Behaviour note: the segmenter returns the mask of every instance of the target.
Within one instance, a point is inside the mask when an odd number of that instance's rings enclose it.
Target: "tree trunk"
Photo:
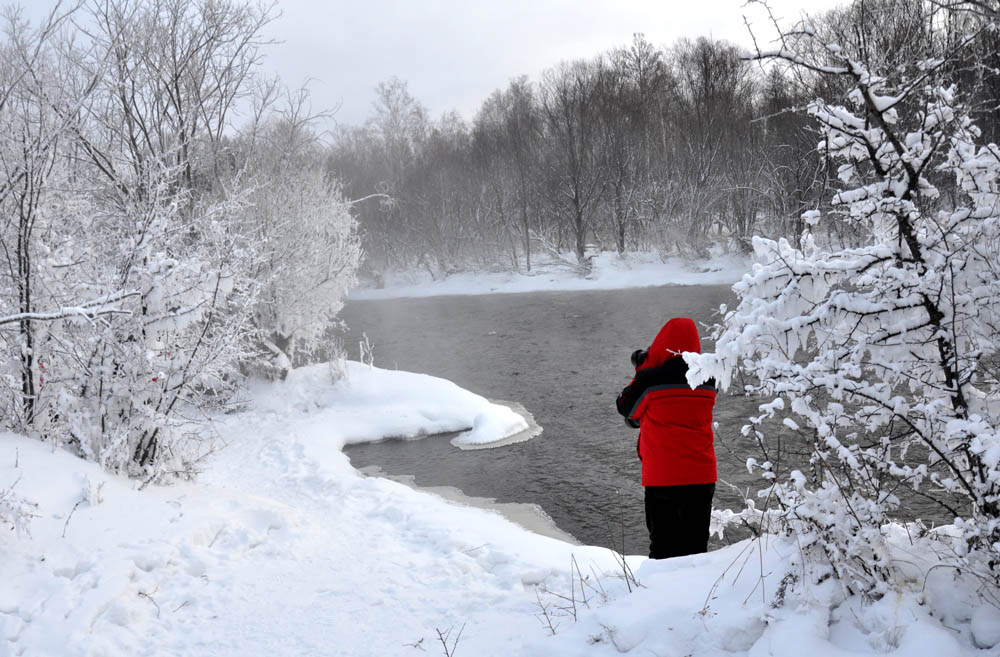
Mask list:
[[[530,238],[529,223],[526,202],[522,200],[521,217],[521,221],[523,228],[523,235],[525,254],[526,271],[531,272],[531,255]]]
[[[19,322],[21,370],[23,425],[29,427],[34,420],[36,394],[34,376],[34,346],[32,322],[28,319],[24,319]],[[31,264],[29,247],[31,230],[30,219],[22,213],[19,224],[17,252],[19,304],[20,313],[32,313]]]
[[[577,203],[576,206],[574,216],[575,247],[578,263],[584,265],[585,249],[585,224],[582,210]]]
[[[626,219],[626,213],[622,185],[616,183],[615,188],[614,211],[617,230],[617,249],[620,254],[624,254],[625,249]]]

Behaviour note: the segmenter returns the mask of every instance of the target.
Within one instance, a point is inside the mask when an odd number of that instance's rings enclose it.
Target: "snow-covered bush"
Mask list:
[[[878,596],[890,588],[894,571],[883,528],[907,498],[918,497],[956,524],[960,540],[941,547],[958,566],[977,554],[995,581],[1000,575],[1000,381],[995,363],[1000,345],[1000,147],[982,143],[956,88],[938,77],[943,60],[924,61],[891,79],[878,76],[835,44],[825,44],[808,26],[784,37],[781,49],[755,55],[785,61],[823,76],[834,76],[851,83],[845,106],[816,100],[807,109],[821,130],[820,150],[838,165],[843,188],[834,195],[832,213],[807,212],[800,249],[783,240],[753,239],[757,264],[735,287],[740,300],[718,329],[716,353],[691,358],[692,379],[712,376],[728,388],[739,370],[752,375],[747,391],[770,399],[743,432],[762,449],[763,460],[751,459],[747,467],[761,469],[769,485],[761,493],[769,519],[796,533],[805,552],[829,562],[842,582],[852,590]],[[848,246],[826,243],[820,230],[825,222],[846,222],[857,239]],[[797,463],[788,449],[802,453]]]
[[[310,128],[308,119],[293,120],[285,119],[262,127],[247,146],[248,170],[254,185],[249,197],[249,207],[242,217],[243,231],[257,252],[252,277],[261,284],[253,310],[253,322],[263,348],[261,357],[250,365],[257,371],[284,376],[293,364],[298,364],[320,345],[320,340],[329,330],[342,306],[348,290],[355,282],[362,254],[356,222],[335,181],[330,181],[324,171],[315,133]]]
[[[206,406],[224,400],[233,386],[235,366],[245,348],[253,285],[246,285],[253,253],[238,248],[235,218],[245,207],[243,189],[216,190],[202,182],[212,168],[207,152],[232,100],[209,97],[196,81],[210,70],[220,84],[244,85],[246,70],[235,66],[253,46],[254,12],[233,4],[207,16],[190,0],[179,0],[168,5],[108,3],[88,8],[98,26],[83,44],[58,28],[69,24],[69,15],[54,14],[36,30],[11,15],[2,46],[8,103],[0,103],[0,151],[3,155],[0,202],[5,215],[18,218],[0,227],[0,306],[2,377],[15,394],[4,397],[2,421],[6,427],[67,446],[110,469],[150,479],[168,473],[189,473],[204,449],[183,450],[184,438],[199,436],[193,429]],[[234,50],[229,40],[236,35],[252,39]],[[169,49],[190,53],[182,59],[164,57]]]
[[[189,203],[189,195],[178,183],[180,167],[163,167],[158,175],[142,181],[119,178],[133,193],[117,195],[115,185],[93,200],[101,221],[78,220],[90,229],[70,246],[74,261],[60,243],[51,249],[61,262],[75,262],[63,280],[66,297],[85,289],[124,289],[135,294],[116,305],[122,312],[90,322],[71,317],[36,328],[44,338],[37,351],[46,369],[38,400],[42,406],[30,428],[38,434],[66,444],[109,469],[147,477],[167,473],[187,473],[205,450],[197,427],[199,411],[227,398],[236,383],[234,365],[245,352],[251,299],[238,283],[249,275],[249,257],[235,248],[229,232],[243,205],[234,201]],[[52,269],[39,270],[43,280],[52,281]]]
[[[19,534],[28,533],[31,521],[35,516],[36,504],[18,495],[14,491],[17,481],[10,486],[0,490],[0,530],[5,529]]]
[[[260,61],[261,30],[271,16],[267,7],[250,3],[110,1],[56,11],[36,30],[11,12],[0,36],[0,215],[0,294],[0,414],[1,426],[66,446],[110,469],[151,480],[164,475],[192,473],[199,458],[212,448],[203,425],[207,410],[228,404],[243,375],[243,366],[260,355],[262,341],[283,341],[282,354],[312,343],[339,309],[360,257],[354,222],[334,183],[325,179],[315,156],[306,167],[300,153],[285,148],[267,160],[241,149],[230,120],[235,102],[257,88],[254,72]],[[94,28],[85,34],[69,29],[72,12],[85,12]],[[255,113],[254,128],[274,111],[273,102],[264,102]]]

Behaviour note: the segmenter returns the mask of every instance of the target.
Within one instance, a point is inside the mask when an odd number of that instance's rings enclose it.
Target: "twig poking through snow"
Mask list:
[[[156,608],[156,618],[159,618],[160,614],[160,608],[156,601],[152,598],[150,594],[148,594],[142,591],[138,591],[138,596],[148,599]]]
[[[556,633],[558,624],[553,623],[552,616],[549,611],[549,605],[542,602],[538,588],[536,588],[536,603],[540,610],[539,619],[543,626],[546,627],[553,637]]]
[[[434,628],[443,647],[445,657],[454,657],[457,646],[463,631],[466,624],[463,623],[449,648],[448,641],[453,630],[454,626],[450,627],[446,632],[442,632],[439,628]]]
[[[374,345],[373,345],[365,332],[363,332],[361,341],[359,339],[359,360],[370,368],[373,368],[374,358]]]
[[[633,588],[639,588],[641,585],[628,565],[625,555],[625,531],[624,504],[622,492],[619,488],[616,492],[618,496],[619,505],[620,535],[620,552],[613,547],[611,551],[618,564],[622,569],[622,576],[626,582],[629,593],[633,592]],[[613,534],[610,523],[608,523],[608,531],[611,536],[611,542],[612,546],[616,545],[616,538]]]
[[[61,536],[63,538],[65,538],[68,525],[74,513],[80,505],[85,500],[82,498],[76,502],[71,510],[67,516]]]

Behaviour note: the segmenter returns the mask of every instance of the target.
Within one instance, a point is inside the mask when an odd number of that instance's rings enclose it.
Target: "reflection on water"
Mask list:
[[[587,544],[621,546],[623,524],[625,548],[629,553],[646,553],[648,542],[644,521],[639,463],[635,455],[636,430],[627,427],[615,410],[615,397],[631,378],[630,353],[648,345],[667,318],[690,316],[702,327],[717,320],[716,310],[722,302],[732,305],[735,298],[727,286],[695,286],[605,291],[534,293],[349,302],[340,315],[350,328],[344,342],[354,359],[362,331],[373,341],[377,366],[437,375],[488,398],[512,400],[524,405],[544,431],[529,441],[494,449],[468,451],[455,448],[446,440],[391,441],[345,448],[355,467],[377,466],[391,475],[410,475],[420,487],[450,486],[474,497],[494,498],[499,502],[538,504],[564,530]],[[746,471],[747,456],[758,456],[739,430],[756,408],[756,400],[720,393],[716,407],[716,448],[720,481],[715,498],[715,507],[739,509],[743,507],[741,491],[760,488],[760,478]],[[712,342],[703,338],[703,350],[711,350]]]

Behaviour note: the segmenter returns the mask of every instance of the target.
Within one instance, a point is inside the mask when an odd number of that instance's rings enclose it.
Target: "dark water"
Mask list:
[[[627,428],[615,409],[615,397],[631,378],[630,352],[647,346],[664,322],[672,316],[689,316],[699,323],[713,323],[718,305],[734,301],[728,287],[697,286],[608,291],[535,293],[350,302],[340,315],[351,329],[344,340],[350,356],[357,359],[357,341],[363,331],[374,344],[375,365],[436,375],[486,397],[520,402],[532,413],[545,432],[525,443],[487,450],[461,451],[442,439],[396,441],[348,447],[345,451],[357,468],[376,464],[388,473],[413,475],[418,486],[455,486],[468,495],[495,498],[499,501],[539,503],[561,528],[588,544],[621,546],[623,515],[626,551],[643,554],[648,542],[644,521],[639,463],[635,455],[636,430]],[[744,488],[760,481],[745,470],[746,456],[734,457],[727,450],[739,447],[739,429],[754,402],[719,395],[715,419],[721,424],[716,436],[720,478]],[[738,509],[744,506],[736,492],[719,483],[715,506]]]
[[[419,486],[455,486],[467,495],[540,505],[560,527],[587,544],[621,547],[624,523],[624,546],[629,554],[647,551],[639,462],[634,454],[637,431],[626,427],[615,408],[615,397],[631,378],[630,352],[648,345],[664,322],[672,316],[691,316],[700,326],[715,323],[718,305],[735,301],[727,285],[579,292],[555,292],[350,302],[340,314],[350,328],[344,340],[350,357],[358,358],[357,341],[364,331],[374,345],[375,365],[440,376],[485,397],[519,402],[529,410],[545,432],[528,442],[492,449],[463,452],[441,437],[353,446],[344,450],[356,467],[378,466],[390,475],[412,475]],[[724,482],[744,491],[763,488],[759,473],[749,474],[745,466],[747,456],[761,457],[754,444],[739,433],[747,418],[756,411],[759,400],[720,393],[715,408],[716,431],[715,442],[720,480],[715,497],[715,508],[743,509],[743,496]],[[899,511],[899,517],[945,520],[935,506],[910,498]],[[703,337],[703,351],[712,350],[712,342]],[[768,431],[786,441],[779,428]],[[738,531],[726,539],[742,538]]]

